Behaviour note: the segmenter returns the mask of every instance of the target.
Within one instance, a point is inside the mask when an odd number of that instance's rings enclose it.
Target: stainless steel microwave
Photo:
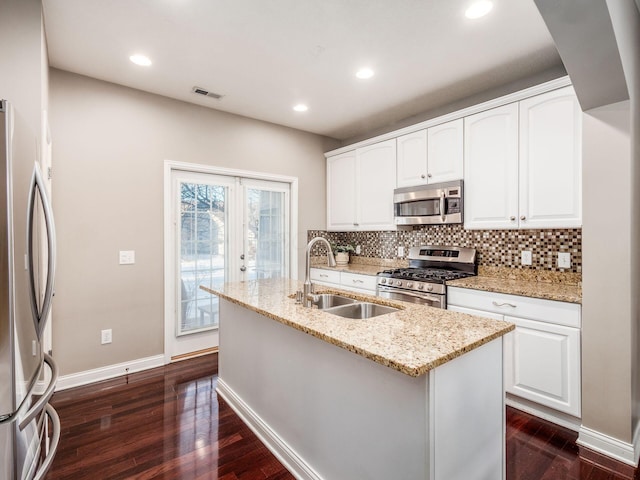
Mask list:
[[[446,224],[459,224],[463,222],[463,180],[453,181],[394,189],[394,212],[396,225]]]

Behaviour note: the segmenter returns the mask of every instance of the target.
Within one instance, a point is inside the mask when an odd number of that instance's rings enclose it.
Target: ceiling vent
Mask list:
[[[200,95],[207,96],[213,98],[217,100],[223,98],[223,95],[217,94],[209,91],[200,87],[194,86],[192,90],[195,93]]]

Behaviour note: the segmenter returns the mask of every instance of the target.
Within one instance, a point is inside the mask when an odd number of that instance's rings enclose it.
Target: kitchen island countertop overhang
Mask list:
[[[334,293],[370,302],[392,306],[401,309],[396,312],[365,320],[344,318],[316,309],[311,309],[296,303],[293,297],[296,291],[301,289],[301,281],[287,279],[271,279],[200,286],[205,291],[279,322],[410,376],[416,377],[512,331],[516,327],[511,323],[404,302],[390,301],[376,297],[320,287],[315,291]]]

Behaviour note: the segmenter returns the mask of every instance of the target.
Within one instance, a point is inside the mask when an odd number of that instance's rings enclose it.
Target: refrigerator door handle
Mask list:
[[[61,430],[61,426],[58,414],[51,405],[47,404],[44,411],[43,425],[41,427],[41,440],[44,440],[47,447],[46,455],[40,464],[39,468],[31,480],[43,480],[48,472],[51,466],[59,444]],[[52,425],[52,429],[51,438],[45,440],[43,437],[47,430],[46,425],[46,415],[50,418]]]
[[[22,431],[43,409],[45,409],[54,392],[58,377],[59,374],[57,365],[52,357],[46,353],[44,353],[44,360],[51,369],[51,378],[49,384],[44,392],[31,407],[22,420],[19,425],[19,429]]]
[[[36,161],[31,179],[30,192],[28,202],[27,229],[28,254],[27,259],[30,288],[31,310],[38,339],[41,339],[42,335],[51,306],[56,260],[56,243],[55,228],[51,206],[46,192],[46,188],[39,165]],[[39,309],[38,304],[33,253],[33,222],[35,214],[36,200],[36,195],[39,195],[43,208],[47,237],[47,245],[48,251],[47,260],[48,264],[45,290],[41,308]]]

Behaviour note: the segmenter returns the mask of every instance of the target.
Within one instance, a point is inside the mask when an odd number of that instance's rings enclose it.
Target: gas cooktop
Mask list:
[[[468,277],[475,274],[471,272],[465,272],[433,268],[409,267],[411,268],[405,268],[386,270],[382,272],[378,273],[378,277],[383,277],[396,279],[426,281],[434,283],[444,283],[445,281]]]

